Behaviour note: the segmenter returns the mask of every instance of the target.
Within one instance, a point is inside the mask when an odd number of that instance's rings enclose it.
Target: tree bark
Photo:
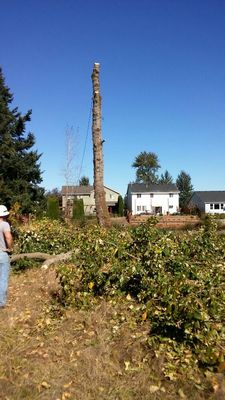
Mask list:
[[[97,220],[99,225],[105,227],[109,227],[111,224],[105,198],[103,172],[104,172],[103,161],[102,141],[101,118],[101,101],[100,90],[99,73],[99,69],[100,65],[95,62],[92,75],[93,91],[92,129],[93,151],[94,175],[94,186],[95,196],[96,212]]]

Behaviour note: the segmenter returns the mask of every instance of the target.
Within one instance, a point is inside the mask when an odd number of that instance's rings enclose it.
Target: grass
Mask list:
[[[147,345],[147,340],[150,327],[147,321],[137,322],[130,300],[126,299],[118,301],[101,298],[89,310],[62,309],[57,302],[58,286],[55,277],[54,269],[43,270],[35,268],[26,271],[20,274],[12,274],[10,280],[8,307],[0,311],[0,391],[2,400],[64,400],[68,399],[77,400],[134,400],[191,399],[195,400],[210,399],[223,399],[225,395],[224,370],[205,378],[199,370],[198,384],[181,376],[179,380],[173,381],[165,378],[163,374],[163,357],[157,358],[154,353]]]

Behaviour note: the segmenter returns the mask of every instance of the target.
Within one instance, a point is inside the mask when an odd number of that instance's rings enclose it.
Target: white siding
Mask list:
[[[205,203],[205,213],[214,214],[224,214],[225,212],[225,203]],[[219,209],[215,209],[215,205],[218,205],[219,207]],[[210,204],[214,205],[213,206],[213,207],[211,210]],[[223,207],[221,206],[222,204],[223,206]]]
[[[129,203],[129,197],[131,197],[131,206],[132,214],[135,215],[144,212],[155,214],[157,211],[163,214],[167,214],[168,213],[172,214],[178,212],[179,208],[179,193],[173,193],[171,197],[169,193],[153,193],[151,197],[151,193],[145,194],[146,193],[135,194],[128,194],[128,205]]]

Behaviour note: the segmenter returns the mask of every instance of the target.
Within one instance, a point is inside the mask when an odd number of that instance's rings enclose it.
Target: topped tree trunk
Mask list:
[[[94,186],[95,196],[96,210],[97,220],[100,226],[106,227],[110,226],[110,220],[105,198],[104,185],[103,172],[104,174],[103,159],[103,154],[102,145],[103,145],[101,129],[101,100],[100,91],[99,74],[99,70],[100,64],[96,63],[95,62],[92,75],[93,91],[93,99],[92,122],[92,129],[93,151],[94,175]]]

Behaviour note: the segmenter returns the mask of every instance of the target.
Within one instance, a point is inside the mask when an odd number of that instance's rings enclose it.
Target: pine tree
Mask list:
[[[124,203],[123,199],[121,195],[119,195],[118,199],[117,208],[117,212],[118,216],[123,216],[124,214]]]
[[[167,171],[166,169],[164,174],[161,174],[161,176],[159,180],[159,183],[164,184],[171,184],[173,183],[173,179],[169,172],[168,173],[168,169]]]
[[[85,176],[82,176],[79,181],[79,186],[89,186],[90,184],[89,178]]]
[[[42,182],[39,160],[41,155],[32,149],[35,143],[35,136],[31,133],[25,134],[26,127],[26,123],[30,121],[31,117],[31,109],[24,116],[19,112],[17,107],[12,109],[13,96],[10,92],[10,90],[5,84],[5,80],[0,67],[0,147],[1,151],[0,158],[0,202],[8,207],[12,207],[17,201],[21,206],[21,211],[25,213],[30,213],[43,198],[44,190],[37,185]]]
[[[180,192],[179,197],[180,208],[184,210],[187,206],[192,194],[193,190],[193,186],[191,183],[191,178],[189,174],[184,171],[181,171],[177,178],[176,183],[177,187],[179,191]]]

